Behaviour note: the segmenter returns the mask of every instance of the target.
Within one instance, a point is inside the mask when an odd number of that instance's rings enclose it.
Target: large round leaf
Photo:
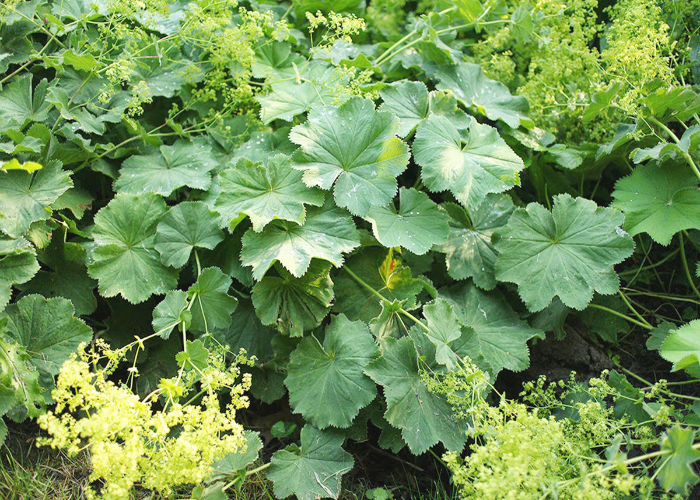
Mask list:
[[[30,360],[40,371],[49,375],[57,375],[62,364],[77,350],[79,344],[89,342],[92,338],[92,330],[79,319],[74,317],[74,308],[69,300],[58,297],[47,299],[38,295],[30,295],[21,299],[16,303],[7,307],[6,314],[9,319],[6,332],[14,340],[24,347],[31,356]]]
[[[305,224],[301,226],[293,222],[275,221],[267,225],[261,233],[256,233],[251,230],[247,231],[243,238],[243,247],[241,253],[242,264],[253,267],[253,276],[259,281],[274,262],[278,261],[295,277],[302,277],[308,268],[312,258],[327,260],[337,266],[341,266],[343,262],[342,254],[350,251],[360,245],[359,235],[353,221],[344,211],[334,207],[331,201],[321,208],[309,209]]]
[[[531,203],[524,209],[516,210],[505,227],[498,233],[500,237],[497,247],[500,253],[496,265],[496,279],[516,283],[521,297],[529,309],[534,312],[543,310],[556,295],[569,307],[582,310],[590,303],[594,291],[607,295],[615,293],[619,287],[619,280],[612,266],[631,256],[634,246],[632,238],[620,228],[625,217],[617,210],[599,207],[592,201],[563,194],[554,197],[554,205],[551,213],[540,204]]]
[[[218,225],[218,218],[203,202],[183,202],[169,209],[157,226],[154,247],[161,255],[163,261],[166,265],[178,268],[184,266],[188,261],[192,251],[198,248],[213,249],[224,239],[224,235]]]
[[[317,186],[328,191],[335,183],[334,196],[338,206],[346,208],[355,215],[364,216],[371,206],[386,206],[396,193],[397,187],[396,177],[404,171],[409,159],[408,148],[396,135],[398,128],[398,119],[389,113],[375,111],[372,101],[356,98],[348,101],[338,108],[329,106],[311,110],[307,123],[293,128],[289,139],[301,147],[293,157],[293,167],[304,171],[303,181],[309,186]]]
[[[400,207],[397,211],[393,206],[383,207],[374,207],[369,210],[365,218],[371,222],[374,234],[380,243],[386,247],[392,247],[401,246],[414,253],[420,255],[425,254],[434,245],[444,243],[449,233],[448,217],[426,194],[414,189],[401,188],[399,193],[400,201]]]
[[[368,405],[376,396],[376,384],[363,373],[364,368],[380,353],[366,324],[360,321],[352,322],[342,314],[334,318],[326,329],[323,344],[313,336],[304,338],[291,355],[285,385],[289,388],[291,406],[296,413],[300,413],[310,422],[321,429],[331,426],[343,428],[349,427],[361,408]]]
[[[618,181],[615,186],[613,206],[623,211],[625,215],[624,227],[632,236],[644,232],[648,234],[658,243],[668,246],[674,234],[684,229],[700,229],[700,192],[697,178],[686,165],[675,164],[661,167],[653,165],[638,166],[631,175]]]
[[[523,161],[516,155],[499,135],[496,129],[471,119],[469,127],[464,131],[457,128],[449,118],[442,116],[431,116],[418,127],[413,147],[415,160],[422,168],[422,180],[431,191],[440,192],[448,190],[466,207],[471,211],[477,209],[488,193],[500,193],[520,184],[519,173],[524,167]]]
[[[95,216],[95,227],[93,236],[96,246],[91,255],[92,260],[88,267],[89,274],[98,280],[100,294],[105,297],[112,297],[119,294],[128,301],[134,303],[143,302],[152,295],[164,293],[176,287],[177,283],[177,272],[163,265],[155,248],[153,240],[158,222],[167,210],[161,197],[151,193],[144,193],[139,195],[119,194]]]

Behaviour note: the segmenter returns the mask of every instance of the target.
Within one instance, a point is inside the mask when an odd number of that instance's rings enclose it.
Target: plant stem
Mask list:
[[[633,318],[631,318],[624,314],[607,307],[598,304],[590,303],[588,307],[601,310],[617,316],[637,325],[649,330],[653,330],[653,326],[641,322]]]
[[[656,125],[666,133],[676,144],[680,144],[680,140],[672,130],[671,130],[664,124],[656,118],[652,116],[647,119]],[[699,180],[700,178],[700,170],[689,153],[679,148],[680,149],[680,153],[692,169]]]
[[[379,298],[382,303],[388,300],[363,280],[346,266],[342,268],[359,284],[369,291],[374,295]],[[401,308],[397,311],[403,315],[410,319],[427,331],[431,331],[424,323],[409,312]]]
[[[618,290],[618,293],[626,305],[641,322],[645,324],[647,328],[653,329],[653,326],[645,320],[643,316],[635,309],[627,298],[621,290]]]
[[[694,282],[693,278],[688,265],[684,247],[684,241],[683,237],[684,231],[679,233],[679,242],[681,259],[686,276],[691,287],[698,298],[700,298],[700,292],[696,286]]]

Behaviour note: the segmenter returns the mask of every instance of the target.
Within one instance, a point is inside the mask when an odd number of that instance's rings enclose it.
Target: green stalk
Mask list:
[[[648,324],[643,323],[633,318],[628,317],[628,316],[617,311],[601,305],[591,303],[588,307],[601,310],[609,313],[624,319],[632,323],[649,330],[653,330],[653,327]]]
[[[382,303],[388,300],[378,292],[347,267],[342,267],[356,282],[369,291],[378,298],[379,298]],[[410,319],[427,331],[430,331],[428,327],[421,321],[409,312],[401,308],[397,311],[403,315]]]
[[[691,287],[698,298],[700,298],[700,292],[696,286],[689,268],[684,248],[683,232],[679,232],[679,240],[681,259],[686,276]]]
[[[645,320],[643,316],[635,309],[627,298],[622,291],[618,290],[618,293],[626,305],[641,322],[645,324],[647,328],[649,328],[653,329],[653,326]]]
[[[656,125],[666,133],[676,144],[680,144],[680,140],[673,131],[669,129],[666,125],[661,122],[656,118],[652,116],[647,119]],[[689,153],[685,151],[681,150],[680,153],[692,169],[696,176],[700,179],[700,170]]]

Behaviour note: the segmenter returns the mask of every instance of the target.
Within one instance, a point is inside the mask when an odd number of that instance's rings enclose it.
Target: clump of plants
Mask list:
[[[87,1],[4,1],[0,13],[0,442],[9,430],[5,420],[37,419],[46,430],[42,443],[71,451],[92,450],[92,497],[122,498],[135,486],[172,498],[182,485],[196,485],[190,496],[217,500],[263,470],[278,498],[337,498],[356,463],[346,443],[371,444],[417,461],[427,452],[444,452],[456,487],[467,497],[499,495],[572,498],[664,497],[687,494],[696,481],[695,405],[698,364],[700,225],[700,113],[697,2],[641,0],[555,2],[344,0],[334,3],[312,0],[269,2],[225,0]],[[580,383],[531,384],[515,399],[492,391],[502,380],[530,367],[531,351],[573,334],[619,369]],[[265,463],[250,469],[264,447],[261,438],[238,425],[269,413],[277,419]]]

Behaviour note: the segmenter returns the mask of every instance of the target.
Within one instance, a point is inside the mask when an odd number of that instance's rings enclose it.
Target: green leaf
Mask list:
[[[285,42],[270,41],[256,48],[256,56],[252,68],[252,73],[255,78],[264,78],[268,77],[277,79],[294,76],[294,64],[299,65],[304,62],[304,58],[298,54],[292,52],[290,44]]]
[[[333,96],[325,86],[317,86],[311,81],[305,81],[298,83],[294,81],[286,81],[278,83],[274,83],[270,86],[271,90],[267,95],[255,97],[261,106],[260,118],[265,125],[277,119],[291,121],[296,116],[305,112],[314,107],[320,106],[333,101]]]
[[[280,266],[276,266],[279,277],[269,275],[265,276],[253,287],[252,298],[256,313],[264,325],[272,325],[280,331],[293,337],[301,337],[304,332],[319,326],[330,310],[333,298],[333,283],[329,275],[330,263],[323,261],[313,260],[303,277],[296,278]]]
[[[279,498],[286,498],[295,494],[298,500],[314,500],[320,498],[337,498],[340,492],[342,475],[350,471],[354,463],[352,456],[343,450],[341,446],[344,439],[342,435],[331,431],[321,431],[307,424],[301,431],[301,449],[295,447],[277,451],[272,456],[267,476],[273,483],[275,495]]]
[[[52,164],[32,173],[22,170],[0,171],[0,230],[12,237],[17,238],[27,231],[33,222],[48,219],[51,215],[50,206],[65,192],[73,185],[68,173],[64,171],[56,164]]]
[[[672,329],[667,337],[664,339],[659,352],[662,357],[668,361],[673,363],[673,371],[685,369],[695,373],[700,373],[700,339],[700,320],[694,320],[677,329]]]
[[[529,309],[534,312],[543,310],[556,295],[569,307],[582,310],[590,303],[594,291],[609,296],[619,289],[619,280],[612,267],[631,255],[634,247],[633,239],[620,228],[624,218],[622,214],[614,209],[598,207],[594,202],[581,198],[573,198],[567,194],[554,196],[554,206],[551,213],[541,205],[533,203],[514,212],[507,225],[499,232],[500,240],[496,245],[500,253],[496,265],[496,279],[516,283],[521,297]]]
[[[59,297],[47,299],[38,295],[29,295],[21,299],[16,303],[7,307],[5,313],[9,319],[7,330],[7,334],[26,349],[31,357],[31,362],[39,371],[51,375],[56,375],[64,361],[77,350],[79,344],[89,342],[92,338],[92,330],[80,320],[74,317],[74,309],[70,301]]]
[[[271,343],[272,339],[278,333],[271,328],[264,326],[256,315],[255,310],[250,300],[240,299],[237,307],[232,316],[231,324],[226,330],[220,331],[215,333],[215,337],[220,340],[222,344],[229,345],[234,353],[241,348],[245,349],[248,356],[255,356],[259,362],[265,362],[273,357],[273,351]]]
[[[193,250],[200,248],[212,250],[224,239],[224,235],[219,227],[217,215],[213,212],[202,202],[182,202],[168,210],[157,225],[154,243],[154,248],[160,253],[163,263],[168,266],[179,268],[187,263]]]
[[[39,264],[33,252],[14,252],[0,257],[0,283],[4,286],[16,285],[28,282],[36,275],[39,270]]]
[[[648,113],[664,122],[676,121],[684,122],[692,118],[693,115],[700,112],[700,94],[696,93],[692,88],[688,87],[674,86],[670,87],[666,86],[660,86],[657,90],[641,99],[641,104],[647,107]]]
[[[230,453],[223,458],[215,462],[212,466],[214,471],[212,479],[220,479],[226,476],[234,475],[238,472],[244,470],[258,459],[259,454],[263,447],[263,444],[258,432],[246,430],[244,434],[246,440],[245,451],[234,453]],[[225,494],[223,498],[229,498]]]
[[[98,280],[100,294],[105,297],[113,297],[119,294],[130,303],[143,302],[154,294],[161,294],[175,288],[177,284],[177,272],[164,266],[155,250],[153,241],[157,224],[166,211],[166,205],[160,196],[150,193],[144,193],[139,195],[121,194],[114,197],[108,204],[96,214],[93,235],[96,246],[93,250],[88,268],[89,275]]]
[[[674,234],[684,229],[700,229],[700,194],[697,177],[685,166],[680,164],[670,164],[663,167],[647,165],[637,167],[631,175],[619,180],[612,195],[614,199],[613,206],[621,210],[625,214],[624,229],[632,236],[645,232],[656,242],[663,245],[669,245]]]
[[[487,78],[478,64],[462,63],[445,69],[439,69],[434,76],[441,82],[436,87],[441,90],[452,91],[460,102],[467,107],[473,107],[478,112],[486,116],[493,121],[500,119],[513,128],[517,128],[522,124],[530,123],[527,113],[529,108],[527,100],[524,96],[512,96],[505,85],[497,81]]]
[[[355,97],[339,107],[328,106],[311,110],[307,123],[293,128],[289,139],[302,147],[293,155],[292,167],[304,171],[303,179],[307,186],[317,186],[329,191],[335,182],[334,196],[338,206],[346,208],[355,215],[364,216],[372,206],[386,206],[396,193],[397,187],[396,177],[404,171],[409,159],[408,148],[396,135],[398,128],[398,119],[389,113],[375,111],[373,102]]]
[[[487,125],[481,124],[472,119],[464,136],[447,117],[439,116],[431,116],[418,127],[413,147],[415,160],[422,168],[422,179],[426,186],[433,192],[451,191],[458,200],[471,211],[477,209],[488,193],[500,193],[520,184],[519,173],[524,167],[523,161],[511,150],[495,129]]]
[[[70,299],[75,308],[76,314],[81,316],[91,314],[98,305],[93,291],[97,285],[96,281],[89,277],[86,266],[86,252],[82,245],[65,241],[66,230],[55,230],[52,235],[51,244],[39,253],[39,257],[44,266],[30,282],[19,287],[25,295],[37,293],[46,297],[62,297]]]
[[[0,416],[20,404],[28,417],[35,418],[45,412],[46,403],[45,390],[40,383],[40,373],[31,363],[31,357],[26,348],[16,342],[6,342],[3,337],[4,330],[0,334],[0,397],[2,401],[0,405]],[[5,323],[0,328],[5,330]]]
[[[163,57],[160,47],[155,44],[147,45],[144,51],[140,49],[138,58],[134,67],[131,83],[133,85],[144,82],[148,89],[146,97],[162,96],[172,98],[186,83],[192,83],[201,78],[202,72],[197,66],[177,52],[171,50],[167,57]]]
[[[402,261],[399,253],[379,248],[365,248],[359,253],[350,257],[343,269],[349,269],[387,301],[405,301],[404,307],[409,310],[415,306],[417,296],[423,289],[423,284],[412,276],[411,271],[408,267],[402,265]],[[377,317],[382,311],[383,300],[358,282],[346,272],[341,271],[336,279],[335,291],[336,295],[334,310],[344,314],[352,320],[364,320]]]
[[[321,430],[330,426],[344,428],[348,428],[361,409],[371,403],[376,395],[376,385],[363,372],[366,366],[379,355],[374,339],[365,323],[360,321],[352,322],[343,315],[338,315],[332,319],[325,331],[325,336],[322,343],[314,336],[304,338],[290,356],[285,384],[289,390],[290,403],[295,413],[300,413],[308,421]]]
[[[438,363],[446,366],[451,370],[455,368],[455,358],[452,350],[449,345],[462,336],[462,331],[452,307],[445,299],[437,299],[422,308],[428,330],[425,334],[436,347],[435,359]]]
[[[194,341],[186,341],[185,346],[185,350],[177,354],[176,359],[179,366],[187,370],[195,368],[201,370],[205,369],[208,365],[209,354],[210,354],[209,350],[205,348],[203,342],[198,339]]]
[[[383,356],[369,364],[365,372],[376,382],[383,386],[388,409],[384,416],[393,426],[401,429],[403,438],[408,445],[412,453],[418,455],[423,453],[438,442],[442,442],[449,450],[458,451],[462,449],[466,436],[461,425],[453,418],[450,406],[441,396],[428,391],[421,378],[416,348],[410,336],[398,339],[385,339]],[[426,359],[427,369],[438,369],[437,365],[433,366],[435,360]]]
[[[63,63],[71,66],[78,70],[85,71],[91,71],[96,68],[98,64],[94,56],[88,52],[81,54],[76,54],[71,48],[63,53]]]
[[[448,216],[443,212],[439,210],[437,205],[426,194],[414,189],[401,188],[399,192],[400,207],[397,211],[393,206],[385,207],[371,207],[365,217],[372,224],[373,232],[379,242],[386,247],[392,247],[401,246],[416,254],[421,255],[427,252],[434,245],[444,243],[449,233]]]
[[[228,169],[219,174],[219,182],[221,190],[216,202],[216,209],[222,216],[225,222],[230,221],[229,226],[237,224],[243,214],[250,217],[254,231],[259,232],[272,220],[277,219],[295,222],[300,225],[304,224],[306,215],[305,204],[323,206],[324,194],[319,190],[306,187],[302,181],[302,173],[291,168],[289,157],[280,154],[270,157],[264,164],[252,162],[244,158],[238,161],[234,168]]]
[[[44,78],[34,89],[33,84],[33,76],[30,72],[21,76],[11,79],[10,83],[0,92],[0,121],[5,129],[15,125],[22,129],[30,122],[41,122],[47,119],[51,105],[46,99],[48,83]]]
[[[421,82],[403,81],[385,87],[380,93],[383,103],[378,111],[387,111],[396,115],[399,119],[399,124],[398,133],[399,137],[406,137],[423,119],[427,118],[429,111],[429,95],[426,85]]]
[[[52,210],[68,210],[72,213],[76,220],[82,219],[86,210],[88,210],[92,207],[92,203],[94,199],[89,192],[79,188],[73,187],[61,195],[52,205]]]
[[[494,232],[506,224],[515,208],[514,204],[508,195],[500,194],[489,194],[479,208],[471,214],[459,205],[445,202],[442,206],[450,217],[450,232],[446,242],[436,249],[446,254],[446,262],[448,274],[456,280],[461,280],[471,277],[476,285],[483,289],[490,290],[496,287],[495,272],[494,268],[498,254],[492,239]]]
[[[187,309],[188,303],[186,292],[179,290],[172,290],[167,293],[165,297],[153,310],[153,319],[152,323],[154,332],[159,332],[161,338],[168,340],[173,329],[183,322],[187,328],[191,324],[192,313]]]
[[[664,433],[661,440],[661,451],[667,453],[661,460],[657,470],[657,477],[660,484],[664,489],[673,491],[680,494],[687,494],[688,487],[695,485],[698,481],[698,476],[693,469],[692,464],[700,459],[700,451],[693,448],[696,432],[690,428],[684,428],[677,425]]]
[[[123,162],[120,172],[120,176],[114,184],[114,189],[121,193],[138,193],[151,192],[167,196],[177,189],[186,186],[191,188],[204,190],[208,189],[211,183],[211,176],[209,172],[219,164],[213,157],[210,147],[202,144],[179,140],[174,144],[170,146],[160,146],[160,154],[156,154],[132,156]]]
[[[335,207],[331,201],[321,208],[313,208],[308,210],[306,223],[302,226],[293,222],[277,221],[269,223],[261,233],[256,233],[249,229],[244,236],[241,254],[242,264],[253,267],[253,276],[259,281],[274,262],[278,261],[294,276],[298,278],[306,273],[312,258],[317,258],[329,261],[339,268],[343,263],[342,254],[350,251],[360,245],[359,235],[352,219],[342,210]]]
[[[611,314],[601,314],[601,310],[589,307],[577,314],[579,318],[588,329],[588,335],[596,336],[606,342],[614,344],[617,344],[619,335],[629,333],[631,324],[621,317]],[[619,296],[602,296],[594,298],[592,302],[622,313],[626,312],[626,307]]]
[[[215,329],[226,328],[231,324],[231,316],[237,305],[237,299],[227,294],[233,281],[217,267],[203,269],[197,280],[188,290],[188,296],[193,300],[191,329],[197,332],[210,332]]]
[[[450,302],[461,324],[472,328],[463,331],[463,336],[452,347],[460,356],[466,355],[476,361],[481,357],[488,363],[491,377],[494,381],[497,374],[504,368],[513,371],[521,371],[529,367],[529,351],[527,342],[534,337],[544,338],[544,334],[541,330],[528,326],[508,304],[498,295],[481,291],[471,284],[459,284],[442,291],[441,295]]]

